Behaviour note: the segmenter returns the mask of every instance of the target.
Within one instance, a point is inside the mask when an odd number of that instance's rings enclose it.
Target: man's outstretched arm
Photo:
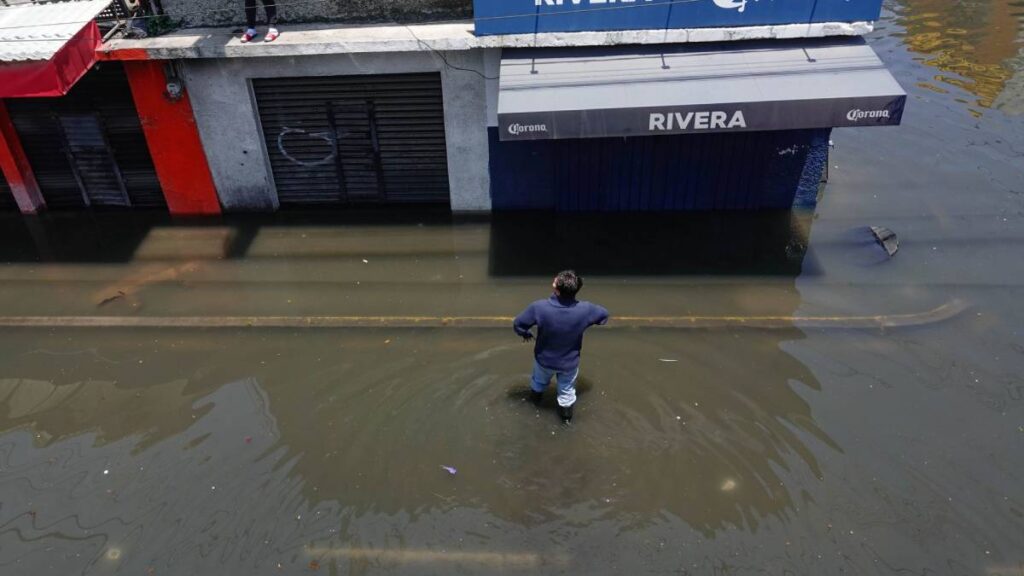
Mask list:
[[[609,312],[603,307],[592,303],[592,307],[590,322],[591,325],[606,325],[609,319]]]

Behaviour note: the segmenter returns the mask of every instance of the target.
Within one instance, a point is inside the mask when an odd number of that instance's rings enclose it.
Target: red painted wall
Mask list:
[[[220,214],[221,207],[196,125],[187,91],[175,102],[166,95],[165,61],[125,61],[124,66],[154,165],[170,211],[174,215],[203,215]]]
[[[11,121],[4,101],[0,98],[0,167],[10,187],[13,195],[22,213],[35,213],[45,207],[45,202],[14,126]]]

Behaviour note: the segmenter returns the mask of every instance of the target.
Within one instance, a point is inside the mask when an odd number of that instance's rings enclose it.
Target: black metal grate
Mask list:
[[[94,206],[125,206],[122,194],[113,195],[111,191],[124,190],[132,207],[167,209],[122,65],[115,62],[99,64],[83,77],[65,97],[7,100],[7,106],[44,197],[49,208],[81,208],[87,206],[82,192],[85,185],[85,196],[92,198],[91,190],[97,190]],[[87,130],[99,129],[111,163],[97,156],[100,152],[96,140],[83,161],[75,160],[74,137],[69,141],[65,132],[68,126],[77,126]]]
[[[282,205],[365,203],[420,203],[449,204],[449,191],[443,105],[440,76],[436,73],[419,74],[253,79],[253,85],[278,196]]]

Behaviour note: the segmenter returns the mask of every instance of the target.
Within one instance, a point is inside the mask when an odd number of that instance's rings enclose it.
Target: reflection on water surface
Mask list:
[[[980,0],[962,1],[940,0],[897,0],[889,5],[895,11],[897,27],[889,28],[886,22],[880,27],[902,37],[908,49],[921,55],[924,63],[939,70],[931,82],[921,82],[920,87],[946,94],[951,88],[962,90],[976,97],[972,104],[982,108],[995,107],[1014,114],[1024,113],[1024,6],[1013,0]]]

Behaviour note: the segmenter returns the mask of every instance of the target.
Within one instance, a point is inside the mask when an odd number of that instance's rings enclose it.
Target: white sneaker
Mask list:
[[[264,39],[264,42],[272,42],[279,37],[280,33],[276,28],[269,28],[267,33]]]

